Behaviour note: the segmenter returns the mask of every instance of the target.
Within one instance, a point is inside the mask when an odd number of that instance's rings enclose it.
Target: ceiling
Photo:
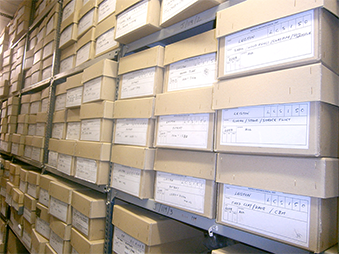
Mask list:
[[[13,17],[18,7],[23,0],[0,0],[0,33],[2,32],[4,27],[6,27],[9,22]]]

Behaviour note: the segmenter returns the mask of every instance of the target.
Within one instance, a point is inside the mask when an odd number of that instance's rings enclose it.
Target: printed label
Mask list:
[[[224,73],[229,74],[247,70],[285,63],[312,57],[314,56],[314,10],[304,12],[280,19],[238,32],[225,37],[225,48]]]
[[[51,195],[50,200],[49,213],[54,216],[63,221],[64,222],[66,222],[67,218],[68,204],[57,199],[52,196]]]
[[[116,227],[114,227],[113,246],[113,252],[116,253],[128,253],[141,254],[145,254],[145,244],[132,237]]]
[[[116,38],[120,37],[146,24],[147,19],[148,7],[148,0],[144,0],[133,6],[127,10],[118,15],[117,17],[116,30],[117,28],[116,34]]]
[[[115,12],[116,0],[106,0],[101,3],[100,4],[98,8],[98,23],[107,17],[111,14]]]
[[[58,157],[58,153],[54,151],[49,151],[48,160],[48,164],[53,167],[57,167]]]
[[[62,139],[63,138],[64,128],[64,123],[53,123],[52,132],[52,138],[58,139]]]
[[[90,119],[86,120],[82,120],[81,123],[81,140],[94,141],[100,141],[101,127],[101,123],[102,123],[101,119]]]
[[[61,73],[73,68],[74,66],[74,57],[76,56],[71,55],[73,56],[71,56],[67,58],[66,58],[60,62],[60,73]]]
[[[135,71],[125,74],[122,76],[121,88],[121,99],[136,97],[151,95],[153,95],[154,91],[155,81],[155,67],[154,67],[149,68]]]
[[[88,236],[89,222],[89,218],[74,208],[73,207],[72,225],[73,226],[86,236]]]
[[[114,32],[114,28],[112,28],[98,37],[96,41],[96,55],[97,55],[108,50],[118,44],[117,43],[114,39],[115,39]]]
[[[94,183],[96,183],[97,179],[97,174],[98,166],[95,160],[85,158],[77,157],[76,160],[76,170],[75,177]]]
[[[67,125],[67,130],[66,139],[77,140],[79,140],[80,136],[80,130],[81,126],[80,122],[68,122]]]
[[[192,5],[199,0],[163,0],[162,3],[162,19],[161,23],[163,23],[187,8],[191,5]]]
[[[220,145],[268,147],[285,148],[308,149],[309,141],[309,127],[310,105],[309,101],[304,103],[284,104],[278,104],[261,106],[245,107],[230,109],[226,109],[222,110],[221,134]]]
[[[59,254],[63,254],[63,239],[58,236],[57,234],[52,231],[50,233],[50,240],[49,242],[52,248]]]
[[[70,107],[79,106],[81,105],[82,98],[82,94],[83,88],[82,86],[78,87],[77,87],[67,90],[66,105],[66,107]]]
[[[155,201],[161,202],[169,205],[173,205],[185,209],[201,213],[204,213],[204,204],[205,196],[206,180],[198,178],[181,175],[167,173],[161,172],[156,172],[155,195]]]
[[[98,77],[90,80],[84,83],[83,99],[83,103],[85,103],[93,101],[100,99],[101,93],[101,87],[103,79],[102,77]]]
[[[133,145],[146,146],[147,140],[147,135],[148,125],[149,119],[117,119],[116,124],[115,139],[114,143],[119,144],[126,144]]]
[[[35,227],[36,227],[36,231],[46,238],[49,239],[50,237],[50,230],[49,223],[45,221],[40,218],[37,217]]]
[[[157,146],[161,146],[185,147],[200,148],[207,148],[208,139],[209,123],[209,114],[187,114],[183,115],[159,116],[158,120]]]
[[[68,175],[71,175],[72,164],[73,160],[73,156],[59,153],[58,156],[58,163],[57,170],[62,172]]]
[[[76,60],[76,66],[77,66],[87,61],[88,59],[89,61],[90,54],[91,42],[88,43],[82,47],[77,51]]]
[[[63,9],[62,16],[62,22],[64,21],[74,13],[75,8],[75,4],[76,0],[74,0],[70,1]]]
[[[212,53],[203,55],[187,59],[170,64],[169,70],[168,87],[168,91],[172,91],[203,87],[212,86],[216,81],[216,53]]]
[[[127,193],[135,196],[139,196],[140,189],[141,175],[141,170],[139,169],[121,165],[119,164],[114,164],[113,168],[113,172],[112,187],[119,190],[123,191]]]
[[[94,12],[95,8],[94,8],[88,12],[79,20],[78,27],[78,35],[80,35],[81,34],[92,26],[94,17]]]
[[[230,185],[224,184],[222,208],[222,222],[260,233],[286,241],[307,247],[309,243],[310,215],[311,197],[293,195],[277,192]]]
[[[39,202],[44,205],[48,207],[49,201],[49,195],[48,190],[47,190],[40,188],[39,197]]]
[[[61,94],[57,96],[56,95],[55,104],[55,111],[64,110],[66,105],[66,93],[62,94]]]

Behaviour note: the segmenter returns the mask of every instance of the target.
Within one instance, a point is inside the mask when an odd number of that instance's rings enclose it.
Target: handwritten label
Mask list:
[[[76,0],[74,0],[70,1],[63,9],[62,16],[62,22],[64,21],[74,13],[75,8],[75,4]]]
[[[58,164],[57,169],[62,172],[68,175],[71,175],[73,160],[73,156],[59,153],[58,156]]]
[[[200,213],[204,213],[205,190],[206,186],[206,180],[204,179],[196,178],[188,176],[167,173],[158,171],[156,175],[155,192],[155,201],[178,207],[192,211]]]
[[[50,200],[49,213],[54,216],[66,223],[67,218],[68,204],[57,199],[52,196],[51,195]]]
[[[76,160],[76,168],[75,177],[94,183],[96,183],[97,179],[98,167],[97,162],[94,160],[85,158],[77,157]]]
[[[77,66],[85,62],[90,59],[91,42],[90,42],[86,44],[77,51],[76,60],[76,66]]]
[[[75,55],[71,55],[73,56],[70,56],[66,58],[60,62],[60,71],[61,73],[73,68],[74,68],[74,63]]]
[[[93,9],[89,11],[79,20],[78,27],[78,35],[82,34],[84,32],[90,28],[93,24],[94,22],[94,18],[95,8],[93,8]]]
[[[117,119],[116,122],[116,127],[114,143],[119,144],[126,144],[133,145],[146,146],[147,142],[147,135],[149,124],[149,119],[145,118],[146,119],[135,118],[133,119]]]
[[[36,219],[36,223],[35,225],[36,231],[46,238],[49,239],[50,237],[50,230],[49,223],[45,221],[38,217]]]
[[[209,114],[186,114],[184,115],[180,115],[160,116],[158,119],[157,146],[187,147],[198,148],[207,148],[208,139],[209,123]]]
[[[147,20],[148,6],[149,0],[145,0],[138,3],[127,10],[119,14],[118,14],[117,18],[116,29],[116,38],[118,38],[140,27],[141,27],[146,24]]]
[[[83,103],[91,102],[92,101],[99,100],[101,95],[101,88],[103,79],[102,77],[98,77],[90,80],[84,83],[83,99]]]
[[[168,87],[168,91],[172,91],[203,87],[212,86],[216,81],[216,53],[212,53],[187,59],[170,64],[169,69]]]
[[[309,58],[314,56],[314,10],[304,12],[280,19],[258,26],[229,35],[225,37],[225,50],[224,73],[229,74],[279,64]]]
[[[132,237],[116,227],[114,227],[113,244],[113,252],[116,253],[128,253],[141,254],[145,254],[145,248],[146,248],[145,244]]]
[[[163,23],[173,17],[198,1],[199,0],[163,0],[162,3],[162,11],[161,16],[162,14],[162,19],[161,23]]]
[[[67,26],[62,32],[60,36],[60,46],[64,45],[65,44],[72,39],[72,32],[74,28],[74,24],[70,24],[72,25]]]
[[[63,136],[64,132],[64,123],[53,123],[52,132],[52,138],[58,139],[62,139],[64,135]]]
[[[66,105],[66,93],[62,94],[61,94],[57,96],[56,95],[55,104],[55,111],[64,110]]]
[[[112,28],[101,35],[97,38],[96,43],[96,55],[98,55],[112,48],[117,45],[117,41],[116,43],[114,33],[114,28]]]
[[[48,207],[49,201],[49,195],[48,190],[47,190],[40,188],[39,199],[38,199],[40,203]]]
[[[89,218],[77,210],[73,207],[72,212],[73,210],[72,217],[72,226],[73,226],[86,236],[88,236],[89,230]]]
[[[49,151],[48,159],[48,163],[50,166],[57,167],[58,155],[58,153],[54,151]]]
[[[155,81],[155,66],[150,68],[135,71],[125,74],[122,77],[121,88],[121,97],[122,99],[129,98],[153,95],[154,91]]]
[[[116,2],[116,0],[104,0],[98,7],[98,23],[100,22],[111,14],[115,12]]]
[[[293,195],[277,192],[262,190],[224,184],[222,207],[222,221],[226,223],[263,234],[272,237],[307,247],[309,244],[310,216],[311,197]]]
[[[114,188],[135,196],[139,196],[140,189],[141,175],[141,170],[139,169],[126,166],[118,164],[114,164],[113,169],[112,187]]]
[[[83,88],[84,87],[81,86],[77,87],[67,90],[66,101],[66,108],[71,107],[80,106],[81,104],[82,98],[82,94]]]
[[[79,140],[80,136],[81,122],[68,122],[67,125],[67,130],[66,139],[77,140]]]
[[[62,238],[60,237],[55,233],[51,230],[50,235],[50,242],[49,240],[50,245],[54,250],[55,252],[56,250],[57,254],[63,254],[63,246],[64,242]]]
[[[93,141],[100,141],[102,120],[100,119],[89,119],[85,120],[82,120],[81,123],[81,135],[80,139],[82,140]]]
[[[309,101],[304,103],[286,104],[278,104],[261,106],[245,107],[230,109],[226,109],[222,110],[221,136],[220,145],[265,147],[288,148],[307,149],[309,144],[309,131],[310,105]]]

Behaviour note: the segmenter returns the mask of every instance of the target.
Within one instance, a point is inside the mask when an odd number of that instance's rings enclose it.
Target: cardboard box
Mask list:
[[[48,254],[58,254],[48,242],[45,247],[45,253]]]
[[[62,21],[61,25],[62,24],[70,20],[74,21],[72,22],[77,22],[78,18],[78,11],[80,8],[81,1],[79,0],[66,0],[68,1],[63,1],[62,7],[63,9]]]
[[[65,240],[70,240],[71,236],[71,229],[72,225],[68,225],[62,221],[58,219],[53,216],[51,216],[50,219],[50,225],[51,231],[52,231],[62,239]]]
[[[236,153],[280,155],[289,156],[338,157],[338,150],[337,141],[338,135],[336,131],[331,131],[337,129],[338,107],[322,102],[299,102],[301,103],[279,104],[234,108],[236,109],[227,109],[218,111],[217,129],[215,151]],[[257,115],[253,118],[254,109]],[[247,141],[243,141],[244,133]],[[251,122],[244,123],[247,120]],[[293,120],[295,124],[291,124]],[[260,125],[259,121],[263,122]]]
[[[68,139],[79,140],[80,138],[81,123],[80,120],[80,108],[73,108],[67,110],[67,122],[66,139]]]
[[[52,32],[53,32],[57,29],[58,17],[59,16],[58,13],[52,10],[48,15],[47,18],[46,31],[46,35],[48,35]]]
[[[79,40],[77,44],[77,50],[75,67],[76,66],[82,65],[81,64],[93,59],[94,58],[95,50],[95,41],[91,40],[92,41],[85,41],[83,42]]]
[[[67,90],[66,101],[66,108],[77,107],[78,107],[81,105],[83,93],[83,86],[78,86]]]
[[[65,93],[61,93],[63,94],[56,95],[55,102],[55,111],[64,110],[66,109],[66,100],[67,94]]]
[[[211,152],[185,151],[170,149],[157,149],[155,156],[154,170],[157,170],[156,175],[154,195],[154,201],[165,204],[210,218],[215,217],[215,199],[216,193],[215,178],[216,154]],[[182,181],[186,181],[193,184],[184,185],[188,188],[185,192],[188,195],[181,195],[183,191],[180,182]],[[172,189],[168,186],[176,185],[178,188]]]
[[[176,253],[181,253],[188,252],[192,253],[197,252],[203,252],[204,248],[201,242],[203,235],[202,231],[199,230],[179,222],[140,208],[129,205],[115,205],[113,215],[114,232],[113,241],[113,252],[118,253],[126,246],[129,241],[136,242],[136,245],[130,248],[143,249],[145,253],[157,253],[161,252]]]
[[[78,39],[91,28],[96,26],[98,17],[98,10],[95,2],[93,1],[89,1],[88,4],[87,4],[80,9],[78,19]]]
[[[225,0],[210,0],[206,1],[200,0],[187,4],[181,3],[183,2],[178,3],[174,3],[170,1],[164,1],[162,2],[161,7],[161,14],[160,25],[163,27],[167,27],[174,24],[184,20],[213,7],[218,5],[224,1]]]
[[[21,242],[15,235],[11,230],[9,230],[8,237],[8,241],[7,246],[8,244],[7,251],[9,253],[24,253],[26,252],[26,248],[24,246]]]
[[[98,26],[100,22],[105,20],[107,18],[114,16],[116,4],[116,0],[99,0],[98,3]]]
[[[70,241],[65,241],[55,233],[51,230],[51,232],[49,242],[50,245],[53,249],[54,252],[58,254],[67,253],[71,253],[71,248]]]
[[[63,28],[62,28],[60,36],[60,42],[59,47],[60,49],[64,49],[68,47],[74,43],[77,42],[78,24],[76,23],[72,23],[67,26]]]
[[[293,195],[280,192],[269,191],[225,184],[219,184],[219,189],[217,223],[240,229],[249,232],[315,252],[320,252],[337,243],[337,197],[328,199],[322,199],[305,196]]]
[[[43,254],[45,253],[45,247],[48,242],[48,239],[47,239],[40,234],[34,229],[32,229],[32,236],[31,241],[32,239],[32,245],[31,249],[32,253]]]
[[[57,149],[58,154],[57,158],[58,158],[57,166],[57,170],[71,176],[73,176],[75,172],[75,163],[74,154],[75,150],[76,142],[72,140],[63,140],[63,139],[59,141],[58,146],[58,151]]]
[[[34,226],[35,225],[31,225],[26,219],[23,219],[23,228],[22,241],[26,247],[30,252],[31,248],[31,242],[32,230]]]
[[[86,141],[78,141],[76,147],[75,152],[75,156],[80,157],[103,161],[110,161],[111,147],[110,143],[105,143]]]
[[[112,141],[113,129],[113,119],[92,118],[86,119],[86,118],[81,120],[81,127],[80,140],[87,141],[107,142],[111,142]]]
[[[24,194],[24,204],[25,208],[26,208],[30,211],[36,211],[37,200],[31,196],[27,194]]]
[[[11,229],[15,232],[17,236],[21,237],[22,236],[22,232],[23,216],[18,213],[12,206],[10,209],[10,217]],[[14,253],[16,253],[15,251]]]
[[[64,72],[75,67],[76,55],[76,43],[74,43],[64,49],[61,50],[60,57],[60,73]]]
[[[302,195],[320,198],[330,198],[338,196],[337,171],[338,160],[334,158],[308,158],[286,157],[243,155],[226,154],[218,154],[216,181],[221,183],[225,183],[229,184],[273,191],[277,191],[297,195]],[[269,176],[269,181],[263,176]]]
[[[252,74],[293,67],[316,62],[322,62],[337,73],[339,73],[339,66],[334,55],[336,55],[336,46],[339,40],[337,28],[338,26],[338,13],[336,4],[331,5],[323,2],[311,3],[304,1],[300,1],[298,6],[281,1],[282,8],[276,9],[276,5],[271,3],[265,5],[265,14],[261,15],[253,15],[253,11],[259,3],[256,1],[247,1],[245,3],[227,8],[217,13],[216,37],[219,39],[218,62],[218,78],[227,78]],[[287,47],[294,50],[285,51]],[[302,23],[295,23],[298,19]],[[244,20],[244,16],[249,17]]]
[[[116,3],[116,13],[117,19],[115,35],[115,40],[121,43],[126,44],[146,36],[160,30],[159,24],[160,14],[160,3],[158,0],[144,1],[136,0],[125,2],[127,1],[119,0]]]
[[[112,14],[101,22],[101,23],[96,26],[95,37],[96,41],[95,56],[99,56],[119,47],[119,43],[115,41],[115,32],[116,16]],[[108,3],[107,7],[112,8],[109,4],[108,2],[113,1],[111,0],[103,2],[104,3]],[[100,8],[99,10],[99,15],[100,13]],[[115,7],[113,4],[111,5]]]
[[[27,180],[28,185],[27,188],[27,193],[36,199],[39,197],[40,185],[39,187],[40,179],[40,173],[33,171],[28,171]]]
[[[85,118],[102,118],[111,119],[113,118],[114,106],[114,102],[110,101],[97,101],[99,102],[94,102],[90,103],[82,104],[80,108],[80,119]]]
[[[41,175],[40,178],[40,185],[39,202],[47,207],[49,206],[49,195],[48,191],[49,191],[50,182],[54,181],[58,181],[59,180],[55,177],[50,175]],[[32,208],[31,210],[33,210]]]
[[[36,222],[35,227],[36,225],[36,231],[46,238],[49,239],[50,235],[50,229],[49,225],[50,219],[49,211],[48,207],[45,206],[40,203],[37,203],[36,212]]]
[[[75,190],[72,194],[72,227],[76,228],[79,232],[83,234],[87,240],[91,241],[98,240],[104,240],[105,236],[105,223],[106,199],[104,195],[90,191],[83,191],[79,192]]]
[[[26,193],[27,192],[27,188],[28,184],[27,181],[28,175],[28,171],[22,168],[21,167],[20,174],[20,181],[19,188],[22,192]]]
[[[240,243],[235,243],[237,244],[230,245],[226,247],[212,250],[212,254],[231,254],[252,253],[258,253],[256,254],[263,253],[269,253],[259,249]]]
[[[83,235],[73,228],[72,227],[71,238],[71,244],[73,248],[73,249],[79,253],[85,253],[83,252],[90,253],[102,253],[104,250],[104,240],[93,240],[91,241],[85,238]]]
[[[164,52],[164,48],[160,46],[158,46],[136,53],[121,58],[119,64],[119,73],[121,81],[119,87],[119,99],[125,99],[137,97],[154,96],[162,92],[163,86],[162,87],[164,70],[163,67]],[[143,59],[147,59],[147,62],[143,61]]]
[[[48,38],[46,36],[45,40],[46,42],[46,39],[50,39],[52,41],[50,41],[46,44],[45,44],[43,48],[42,59],[45,59],[53,55],[53,54],[55,50],[56,45],[55,42],[55,38],[56,36],[54,31],[53,33],[51,33],[48,37]],[[52,38],[49,38],[50,37]]]

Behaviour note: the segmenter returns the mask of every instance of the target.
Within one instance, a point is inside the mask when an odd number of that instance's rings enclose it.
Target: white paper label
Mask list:
[[[35,198],[38,198],[37,193],[37,186],[33,184],[29,183],[28,182],[27,190],[27,194],[28,194]]]
[[[75,4],[76,0],[73,0],[69,2],[63,9],[62,18],[62,22],[64,21],[74,13],[75,8]]]
[[[35,101],[37,102],[32,102],[30,106],[30,114],[36,114],[40,112],[40,108],[41,102],[39,101]]]
[[[29,43],[30,47],[29,45],[29,50],[35,49],[33,48],[36,46],[37,42],[37,37],[33,37],[30,41]]]
[[[127,193],[135,196],[139,196],[140,189],[141,175],[141,170],[136,168],[129,167],[118,164],[114,164],[113,171],[112,187],[119,190],[123,191]]]
[[[44,69],[43,68],[42,75],[42,80],[46,79],[52,76],[52,67],[50,67],[52,66],[48,67]]]
[[[50,240],[49,242],[52,248],[59,254],[63,254],[63,239],[58,236],[57,234],[52,231],[50,233]]]
[[[23,230],[23,235],[22,239],[23,241],[26,245],[26,246],[30,248],[31,246],[31,239],[30,234],[25,231],[27,230]]]
[[[36,130],[35,135],[38,136],[44,136],[45,134],[45,129],[46,123],[37,123],[36,126]]]
[[[49,98],[44,98],[46,99],[42,99],[41,108],[41,112],[47,112],[48,110],[49,102]]]
[[[94,21],[94,12],[95,8],[94,8],[88,12],[79,20],[78,29],[78,35],[82,34],[85,31],[91,27]]]
[[[88,236],[89,224],[89,218],[74,208],[73,207],[72,225],[73,226],[86,236]]]
[[[30,223],[32,223],[31,218],[31,211],[29,210],[25,207],[24,208],[23,215],[26,220]]]
[[[67,130],[66,139],[77,140],[79,140],[80,136],[80,130],[81,126],[80,122],[68,122],[67,125]]]
[[[64,222],[66,222],[67,218],[68,204],[57,199],[52,196],[51,195],[50,200],[49,213],[54,216],[63,221]]]
[[[252,69],[275,65],[298,60],[313,57],[314,55],[314,10],[304,12],[280,19],[233,34],[225,37],[225,50],[224,73],[229,74]]]
[[[71,40],[72,36],[72,32],[74,27],[74,25],[69,25],[69,26],[65,28],[62,32],[60,36],[60,46],[64,45],[66,43],[70,40]]]
[[[97,38],[96,45],[96,55],[100,54],[103,52],[104,52],[117,45],[117,42],[113,39],[115,39],[114,32],[114,28],[112,28],[101,35]]]
[[[39,197],[39,202],[44,205],[48,207],[49,201],[49,195],[48,190],[47,190],[40,188]]]
[[[64,123],[53,123],[52,132],[52,138],[58,139],[62,139],[63,137],[64,127]]]
[[[111,14],[115,12],[116,2],[116,0],[105,0],[99,5],[98,10],[98,22],[102,21],[104,19],[110,15]]]
[[[187,147],[198,148],[207,148],[208,139],[209,123],[209,114],[187,114],[181,115],[159,116],[158,121],[157,145],[160,146]]]
[[[48,163],[50,166],[57,167],[58,157],[58,153],[54,151],[49,151],[48,159]]]
[[[40,71],[36,71],[38,72],[34,72],[31,76],[31,84],[34,84],[40,81]]]
[[[24,156],[30,158],[31,158],[32,151],[32,147],[31,146],[27,146],[27,144],[25,147]]]
[[[155,67],[154,67],[149,68],[135,71],[125,74],[122,76],[121,88],[121,99],[136,97],[144,96],[153,95],[154,91],[155,79]]]
[[[132,237],[116,227],[114,227],[113,246],[113,251],[114,253],[123,254],[133,254],[131,253],[138,254],[145,254],[145,248],[146,248],[145,244]]]
[[[86,44],[77,51],[76,60],[76,66],[77,66],[89,60],[90,56],[91,43],[90,42]]]
[[[309,127],[310,105],[309,101],[304,103],[284,104],[278,104],[261,106],[245,107],[222,110],[221,136],[220,145],[247,146],[285,148],[307,149],[309,144]]]
[[[56,95],[55,106],[55,111],[64,110],[66,105],[66,93],[62,94],[61,94],[57,96]]]
[[[101,88],[103,79],[102,77],[98,77],[90,80],[84,83],[83,99],[83,103],[91,102],[92,101],[99,100],[101,95]]]
[[[46,26],[46,35],[50,33],[54,28],[54,22],[55,16],[52,16],[50,20],[48,22]],[[54,15],[56,15],[55,13]]]
[[[67,90],[66,107],[70,107],[79,106],[81,105],[82,98],[82,94],[83,88],[84,87],[80,86],[78,87],[77,87]]]
[[[41,60],[42,53],[42,49],[39,50],[34,54],[33,59],[33,64],[34,64]]]
[[[35,136],[36,130],[36,124],[29,124],[28,127],[28,135]]]
[[[123,12],[117,16],[116,31],[116,38],[118,38],[146,24],[148,11],[148,0],[144,0],[133,6],[127,10]]]
[[[168,87],[168,91],[173,91],[196,88],[212,86],[216,81],[216,53],[212,53],[204,55],[198,56],[180,61],[170,64],[169,69]]]
[[[62,172],[68,175],[71,175],[72,164],[73,160],[72,161],[73,157],[70,155],[68,155],[59,153],[58,156],[58,160],[57,169]]]
[[[85,158],[77,157],[76,160],[76,168],[75,177],[78,178],[94,183],[96,183],[97,179],[97,172],[98,166],[96,161],[94,160]]]
[[[272,237],[307,247],[309,244],[310,216],[311,197],[293,195],[284,193],[230,185],[224,184],[222,207],[222,221],[235,226],[250,230]]]
[[[19,188],[22,192],[26,193],[27,189],[27,182],[25,182],[21,180],[20,181]]]
[[[167,173],[161,172],[156,172],[155,195],[155,199],[156,201],[164,203],[200,213],[204,213],[204,204],[205,196],[206,180],[198,178],[181,175]]]
[[[114,143],[119,144],[137,145],[142,146],[146,146],[147,142],[147,133],[149,125],[149,119],[145,118],[146,119],[117,119],[116,124],[115,138]]]
[[[161,23],[163,23],[169,19],[176,15],[187,8],[191,5],[192,5],[199,0],[163,0],[162,3],[162,11],[161,16],[162,14],[162,19]]]
[[[36,227],[36,231],[46,238],[49,239],[50,237],[50,230],[49,223],[45,221],[38,217],[37,216],[35,227]]]
[[[92,141],[100,141],[101,127],[101,123],[102,123],[101,119],[90,119],[86,120],[82,120],[81,123],[81,140]]]
[[[66,58],[60,62],[60,73],[64,72],[70,69],[74,68],[74,58],[75,56],[73,55],[71,56],[67,58]]]
[[[31,158],[33,160],[40,161],[41,155],[41,153],[43,149],[42,149],[38,147],[32,147],[32,151]]]
[[[49,43],[45,46],[44,45],[43,52],[43,58],[45,58],[52,54],[53,54],[53,45],[54,41],[53,41]]]

